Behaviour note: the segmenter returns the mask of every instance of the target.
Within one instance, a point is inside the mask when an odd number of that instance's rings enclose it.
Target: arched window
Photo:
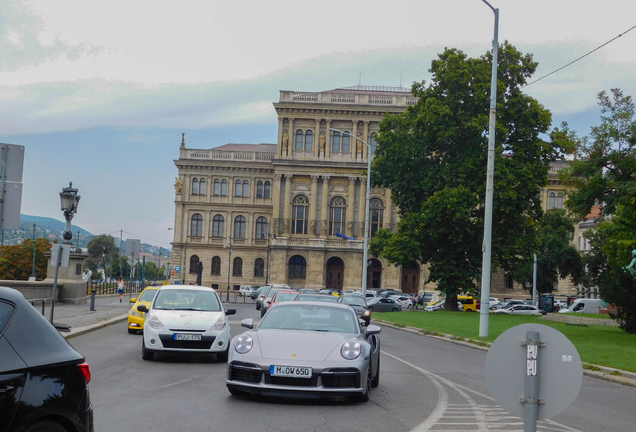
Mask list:
[[[233,271],[232,275],[235,276],[242,276],[242,259],[238,257],[235,257],[233,261]]]
[[[213,217],[213,224],[212,237],[224,237],[224,218],[222,215],[218,214]]]
[[[563,195],[564,194],[561,193],[557,194],[556,206],[558,209],[562,209],[563,207]]]
[[[221,182],[221,196],[227,196],[227,190],[228,184],[227,180],[223,179]]]
[[[192,185],[191,194],[194,195],[198,195],[199,191],[199,183],[197,178],[193,178],[192,181]]]
[[[294,234],[307,234],[307,224],[308,215],[309,201],[307,197],[303,195],[297,195],[292,202],[292,228],[291,232]]]
[[[266,181],[264,187],[264,198],[270,198],[270,192],[271,186],[269,181]]]
[[[264,260],[260,258],[259,258],[255,260],[254,275],[254,277],[264,277]]]
[[[191,221],[191,227],[190,236],[195,237],[201,237],[202,235],[202,231],[203,219],[201,215],[197,213],[192,216]]]
[[[329,232],[330,235],[334,235],[338,233],[344,234],[345,229],[346,213],[346,202],[344,198],[340,197],[334,197],[330,203],[330,209]]]
[[[235,197],[241,197],[242,195],[242,181],[240,180],[236,180],[235,183]]]
[[[375,146],[377,145],[376,134],[375,132],[370,135],[369,145],[371,146]]]
[[[268,223],[267,219],[262,216],[257,218],[256,223],[256,229],[255,238],[258,239],[264,239],[267,237]]]
[[[194,274],[192,273],[196,274],[197,272],[197,265],[199,262],[199,257],[196,255],[192,255],[190,259],[189,273]]]
[[[296,131],[295,138],[295,150],[303,150],[303,131],[299,129]]]
[[[332,147],[332,152],[340,152],[340,132],[335,131],[333,132]]]
[[[257,189],[256,198],[263,198],[263,182],[259,180],[257,183]]]
[[[383,222],[384,204],[382,200],[378,198],[372,198],[370,201],[370,216],[369,220],[370,226],[370,236],[374,237],[378,229],[382,227]]]
[[[235,218],[234,225],[234,236],[232,237],[239,239],[244,239],[246,235],[246,220],[244,216],[238,216]]]
[[[216,256],[212,258],[211,269],[211,275],[220,275],[221,273],[221,261],[220,257]]]
[[[304,257],[299,255],[296,255],[291,258],[289,262],[289,279],[306,279],[306,261]]]
[[[244,180],[243,183],[243,191],[242,196],[245,197],[249,197],[249,182],[246,180]]]
[[[344,132],[342,138],[342,152],[344,153],[348,153],[350,150],[350,135],[348,132]]]
[[[312,151],[313,139],[313,133],[311,130],[307,130],[305,134],[305,151]]]
[[[549,209],[554,209],[555,207],[555,200],[556,196],[553,192],[549,194]]]
[[[213,196],[220,196],[220,181],[219,179],[215,179],[214,182]]]
[[[200,178],[199,183],[199,195],[206,195],[206,182],[205,178]]]

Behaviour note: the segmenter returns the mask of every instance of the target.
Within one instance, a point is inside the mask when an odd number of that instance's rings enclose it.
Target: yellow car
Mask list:
[[[131,298],[130,302],[134,303],[131,308],[128,315],[128,333],[132,334],[136,334],[139,330],[143,330],[143,327],[145,319],[145,314],[136,310],[140,305],[144,305],[149,308],[160,286],[152,286],[144,289],[141,293],[138,298]]]

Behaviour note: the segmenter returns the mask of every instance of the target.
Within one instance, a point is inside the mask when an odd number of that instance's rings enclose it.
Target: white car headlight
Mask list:
[[[138,317],[139,316],[137,312],[134,308],[131,308],[129,312],[129,315],[136,317]]]
[[[211,330],[221,330],[225,328],[226,324],[226,319],[224,315],[222,315],[215,323],[210,329]]]
[[[246,354],[252,349],[253,345],[253,340],[251,336],[242,334],[244,335],[239,335],[235,341],[234,346],[235,350],[240,354]]]
[[[370,316],[370,314],[371,314],[369,310],[365,310],[363,314],[363,316]]]
[[[147,318],[146,322],[148,326],[154,329],[162,329],[166,327],[163,324],[155,315],[151,315],[151,316]]]
[[[362,347],[360,343],[356,341],[349,341],[344,343],[341,349],[341,354],[345,359],[350,360],[357,359],[355,358],[359,357],[362,351]]]

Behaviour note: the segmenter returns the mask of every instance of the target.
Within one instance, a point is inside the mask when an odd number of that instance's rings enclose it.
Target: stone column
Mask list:
[[[320,136],[320,119],[316,119],[316,124],[313,139],[313,146],[312,150],[314,158],[318,158],[319,156],[319,148],[320,142],[319,144]]]
[[[278,143],[277,150],[278,148],[277,155],[277,156],[282,155],[282,137],[284,125],[284,119],[283,117],[279,117],[278,134],[277,145]]]
[[[273,208],[272,213],[273,220],[272,221],[272,234],[280,235],[279,229],[278,222],[281,216],[280,211],[281,177],[281,174],[274,174],[273,182],[271,191],[272,195]]]
[[[389,219],[385,218],[385,224],[384,222],[385,227],[391,228],[392,229],[393,220],[392,201],[391,193],[390,189],[386,188],[385,191],[384,196],[385,198],[386,208],[388,211],[388,218]],[[388,220],[388,224],[387,226],[387,222]]]
[[[347,216],[346,235],[352,237],[354,232],[353,226],[355,221],[355,189],[356,177],[349,177],[349,186],[348,195],[347,212]]]
[[[366,181],[366,176],[360,178],[360,190],[359,209],[360,221],[359,236],[364,237],[365,222],[366,200],[366,192],[367,188]]]
[[[290,235],[291,213],[291,200],[292,178],[292,174],[285,174],[285,188],[284,209],[283,230],[284,235]]]
[[[316,227],[316,219],[320,219],[317,213],[317,201],[318,197],[317,192],[317,184],[319,176],[317,175],[311,175],[312,181],[310,195],[309,213],[308,217],[309,221],[309,228],[308,233],[315,236],[317,232]]]
[[[352,131],[353,137],[351,137],[351,145],[354,147],[351,149],[352,159],[355,160],[359,158],[357,151],[358,145],[359,143],[357,138],[358,136],[358,121],[354,120],[353,123],[353,129]],[[360,143],[363,147],[365,145],[361,143]]]
[[[294,154],[295,142],[295,132],[293,124],[294,122],[294,118],[290,117],[289,120],[289,126],[288,124],[289,130],[288,129],[289,138],[287,156],[288,158],[292,158],[293,154]]]
[[[326,119],[326,132],[325,130],[326,138],[325,153],[324,158],[327,159],[330,157],[330,150],[332,142],[331,135],[332,137],[332,131],[330,131],[331,125],[331,119]]]
[[[366,142],[370,144],[369,133],[369,122],[364,120],[363,135],[364,133],[363,138]],[[363,154],[362,159],[365,160],[368,158],[368,148],[365,144],[363,147]]]
[[[326,238],[328,232],[329,206],[329,176],[322,175],[323,180],[322,197],[321,203],[320,230],[320,238]]]

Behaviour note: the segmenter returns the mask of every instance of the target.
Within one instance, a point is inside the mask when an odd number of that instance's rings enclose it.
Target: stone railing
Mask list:
[[[233,160],[242,161],[264,161],[269,162],[275,157],[275,153],[259,152],[247,152],[225,151],[213,150],[192,149],[185,153],[185,159],[210,160],[220,160],[229,161]]]
[[[271,240],[271,246],[275,247],[277,246],[286,247],[290,246],[299,247],[305,247],[310,249],[315,248],[326,248],[349,249],[357,249],[362,250],[363,246],[363,241],[355,241],[335,240],[315,238],[311,239],[299,239],[284,237],[279,237]]]
[[[401,92],[384,90],[380,87],[376,88],[370,87],[363,90],[374,91],[378,93],[369,93],[352,89],[346,89],[347,93],[339,91],[319,93],[284,91],[280,91],[280,102],[292,102],[316,104],[332,104],[336,105],[343,104],[366,105],[380,105],[384,106],[389,105],[397,107],[404,107],[414,105],[418,99],[413,97],[408,91]]]

